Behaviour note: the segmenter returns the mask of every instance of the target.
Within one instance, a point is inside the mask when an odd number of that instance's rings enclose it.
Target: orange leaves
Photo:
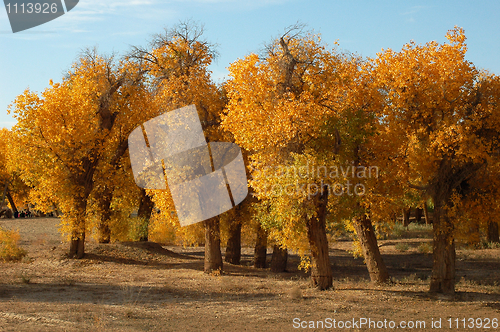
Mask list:
[[[393,127],[406,128],[406,135],[395,128],[389,132],[394,133],[399,132],[399,140],[403,140],[409,146],[413,144],[427,144],[427,150],[418,149],[424,160],[456,151],[468,139],[462,128],[462,120],[464,120],[466,105],[470,104],[470,98],[478,72],[469,62],[465,61],[464,56],[466,48],[463,29],[456,28],[448,32],[447,38],[451,44],[440,45],[434,41],[422,46],[411,43],[407,44],[399,53],[389,50],[379,54],[377,58],[373,60],[374,68],[375,83],[384,93],[385,105],[383,114],[385,123]],[[416,143],[411,143],[410,137],[414,132],[418,138]]]
[[[318,212],[311,198],[323,182],[333,185],[332,181],[343,181],[347,179],[333,179],[311,174],[300,176],[295,170],[326,168],[349,165],[344,159],[334,157],[339,134],[336,129],[351,137],[345,140],[356,140],[358,128],[353,122],[363,122],[366,115],[361,111],[373,97],[373,93],[363,94],[366,79],[360,71],[362,62],[359,58],[341,55],[321,44],[319,37],[311,34],[291,36],[285,35],[267,47],[267,54],[262,57],[252,54],[231,64],[229,68],[231,79],[225,84],[228,100],[221,126],[233,134],[237,144],[249,151],[251,163],[250,172],[252,177],[249,183],[256,197],[261,200],[258,204],[256,219],[269,229],[271,238],[286,247],[296,249],[303,255],[307,249],[306,228],[304,221]],[[337,188],[345,182],[336,184]]]
[[[488,191],[479,181],[484,171],[497,168],[498,134],[500,130],[498,119],[498,105],[495,101],[500,95],[497,76],[481,72],[465,59],[466,41],[463,29],[455,28],[446,35],[447,43],[430,42],[424,45],[406,44],[400,52],[389,50],[378,54],[376,59],[371,59],[370,71],[373,76],[373,87],[379,91],[383,107],[377,114],[377,134],[369,143],[370,149],[374,152],[372,162],[383,165],[389,181],[395,182],[408,195],[413,195],[409,184],[428,189],[420,191],[422,198],[442,199],[443,195],[434,195],[455,180],[454,187],[446,189],[450,191],[457,191],[449,202],[438,201],[433,203],[442,206],[448,204],[451,219],[462,232],[484,221],[486,215],[464,212],[474,210],[492,197],[499,187],[494,181],[490,182]],[[396,200],[402,193],[388,191]],[[460,188],[465,182],[471,189],[467,192]]]
[[[111,170],[99,165],[112,159],[120,140],[127,140],[127,132],[139,124],[150,113],[146,103],[149,98],[145,85],[140,84],[142,75],[136,64],[124,61],[117,65],[109,58],[100,57],[95,51],[88,51],[73,64],[72,68],[60,83],[49,82],[49,86],[39,96],[29,91],[18,97],[12,108],[18,122],[13,128],[14,163],[22,179],[35,189],[30,192],[31,201],[41,210],[51,210],[55,203],[64,214],[65,223],[68,227],[64,231],[74,233],[84,231],[87,200],[94,187],[113,185],[109,177],[96,175],[96,172],[105,170],[110,174]]]
[[[306,140],[308,136],[315,135],[318,126],[323,123],[326,117],[331,116],[347,102],[346,94],[349,87],[345,82],[352,79],[345,60],[332,52],[326,51],[316,36],[307,36],[302,38],[290,39],[287,48],[289,54],[281,47],[279,41],[270,46],[268,55],[261,60],[255,53],[235,62],[229,68],[231,79],[225,84],[229,100],[223,120],[223,127],[233,133],[237,139],[237,143],[251,151],[258,151],[270,146],[281,147],[287,146],[291,140]],[[291,55],[295,60],[289,60]]]

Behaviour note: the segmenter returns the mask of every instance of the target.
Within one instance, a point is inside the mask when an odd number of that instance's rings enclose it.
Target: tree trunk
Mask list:
[[[282,248],[278,245],[276,243],[273,247],[273,251],[270,268],[271,271],[277,273],[286,271],[288,255],[288,251],[286,248]]]
[[[110,208],[113,194],[110,188],[106,187],[100,197],[99,203],[99,207],[100,213],[98,227],[98,243],[109,243],[110,241],[111,231],[109,226],[109,222],[111,218],[111,210]]]
[[[72,231],[72,239],[70,245],[70,257],[72,258],[76,258],[80,259],[84,257],[85,236],[85,232]]]
[[[492,220],[491,219],[488,223],[488,242],[493,242],[498,243],[500,242],[499,235],[499,226],[497,222]]]
[[[223,267],[223,263],[222,258],[220,247],[220,233],[219,216],[216,216],[204,221],[205,231],[205,245],[204,268],[204,273],[210,273],[214,271],[218,271],[222,272]]]
[[[266,231],[262,228],[260,224],[257,225],[256,234],[257,234],[254,255],[254,267],[257,268],[266,268],[267,264],[266,265],[267,249],[267,235]]]
[[[4,186],[4,187],[1,200],[0,201],[0,207],[2,207],[4,203],[8,187],[9,183],[9,181],[7,181]]]
[[[429,225],[430,223],[429,215],[428,211],[428,207],[427,202],[424,202],[423,207],[424,214],[426,225]]]
[[[326,234],[326,211],[328,200],[328,190],[325,185],[313,198],[316,208],[317,214],[306,221],[307,232],[311,253],[311,280],[313,286],[321,290],[325,290],[331,288],[333,285],[333,278],[332,269],[330,264],[328,242]]]
[[[141,198],[138,211],[138,217],[141,221],[139,241],[148,241],[148,231],[149,223],[152,211],[154,207],[154,203],[151,199],[147,194],[145,189],[141,189]]]
[[[85,225],[87,201],[94,187],[94,177],[101,154],[100,150],[106,136],[104,134],[102,138],[97,140],[92,148],[80,159],[80,163],[72,169],[74,175],[72,178],[73,184],[83,189],[75,207],[76,213],[76,219],[71,232],[72,236],[69,253],[71,257],[83,258],[84,254],[85,240]],[[125,77],[124,75],[117,79],[104,91],[99,95],[98,106],[96,114],[99,116],[98,135],[111,131],[115,122],[117,114],[112,111],[110,101],[113,96],[125,82]]]
[[[421,222],[423,212],[422,208],[417,207],[415,210],[415,220],[417,224],[420,224]]]
[[[56,217],[59,217],[60,215],[59,211],[57,207],[54,203],[52,203],[52,207],[54,211],[54,213]]]
[[[435,198],[434,201],[435,207],[433,217],[433,231],[434,235],[433,244],[433,264],[430,288],[430,292],[435,292],[449,294],[453,294],[455,290],[455,257],[456,259],[455,247],[453,235],[453,226],[441,204],[442,200]]]
[[[241,255],[241,233],[242,225],[238,220],[233,220],[229,226],[229,237],[227,241],[225,256],[225,261],[232,264],[236,265],[240,265]]]
[[[106,186],[100,198],[99,206],[101,215],[98,226],[98,243],[110,243],[111,231],[109,225],[111,218],[111,210],[110,208],[113,196],[113,187]],[[128,140],[122,140],[118,145],[113,157],[109,163],[114,173],[119,169],[119,163],[128,148]],[[147,242],[147,235],[145,240]]]
[[[407,228],[410,222],[411,207],[407,208],[409,209],[403,209],[403,226]]]
[[[18,213],[18,210],[16,206],[12,196],[8,190],[7,190],[6,194],[7,200],[8,198],[9,203],[11,206],[12,210],[14,213]]]
[[[75,223],[72,228],[70,247],[69,254],[70,257],[79,259],[83,258],[85,253],[85,248],[86,214],[87,198],[78,200],[76,207],[76,218]]]
[[[374,229],[370,219],[365,215],[354,219],[354,226],[357,235],[362,247],[364,257],[370,277],[371,281],[375,283],[384,283],[388,281],[389,275],[385,264],[380,253]]]

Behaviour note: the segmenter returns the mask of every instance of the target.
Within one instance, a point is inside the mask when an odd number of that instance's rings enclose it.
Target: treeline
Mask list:
[[[229,65],[230,78],[221,84],[214,83],[208,68],[217,53],[213,45],[204,40],[202,26],[187,22],[159,34],[145,47],[136,47],[120,58],[102,56],[92,49],[85,51],[58,84],[53,82],[40,94],[27,90],[16,99],[10,109],[17,121],[12,131],[2,131],[1,180],[5,187],[17,182],[21,196],[46,213],[57,207],[62,213],[63,230],[70,242],[69,255],[81,259],[85,252],[85,239],[90,233],[103,243],[126,238],[131,228],[136,228],[139,241],[163,236],[180,239],[184,244],[205,243],[205,271],[222,270],[221,235],[227,239],[226,261],[240,263],[242,224],[256,229],[256,266],[265,266],[265,250],[268,244],[274,246],[273,269],[281,270],[289,249],[296,251],[302,256],[301,267],[310,269],[313,284],[322,290],[332,287],[332,271],[328,250],[328,240],[334,228],[340,225],[353,229],[372,281],[382,283],[390,279],[377,245],[377,229],[395,221],[394,215],[405,208],[429,202],[433,207],[433,266],[429,291],[453,293],[455,285],[455,240],[472,241],[471,237],[487,230],[498,238],[498,186],[500,110],[500,81],[498,76],[478,69],[465,58],[467,48],[463,29],[455,28],[447,33],[445,43],[407,44],[398,52],[388,49],[369,59],[327,47],[316,34],[309,33],[300,24],[287,29],[282,36],[270,42],[260,54],[251,54]],[[222,215],[181,229],[169,190],[142,190],[136,186],[131,172],[127,140],[132,130],[148,120],[168,111],[192,104],[196,105],[207,141],[231,141],[242,147],[248,172],[250,194],[242,204]],[[129,217],[136,209],[138,218]]]

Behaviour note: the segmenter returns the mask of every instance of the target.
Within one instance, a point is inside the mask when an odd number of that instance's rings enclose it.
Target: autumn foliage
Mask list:
[[[464,31],[458,28],[448,31],[446,43],[430,42],[420,46],[411,41],[399,51],[384,50],[372,59],[339,51],[336,44],[327,46],[318,34],[313,34],[296,25],[268,44],[260,54],[253,53],[230,64],[228,80],[219,85],[213,82],[209,68],[216,54],[214,47],[202,38],[203,28],[184,23],[155,37],[148,47],[137,47],[121,59],[101,56],[94,49],[83,53],[60,82],[53,82],[40,94],[27,90],[16,98],[10,110],[18,121],[11,131],[2,131],[1,148],[9,151],[0,155],[0,163],[9,169],[0,169],[0,182],[8,182],[14,175],[30,188],[28,200],[42,211],[61,210],[62,229],[70,243],[70,255],[83,258],[86,235],[94,235],[101,242],[129,239],[141,239],[189,245],[206,244],[205,271],[222,270],[221,243],[228,242],[227,261],[238,264],[241,237],[255,241],[255,228],[278,250],[297,252],[301,257],[301,268],[311,269],[312,284],[322,290],[332,287],[333,276],[328,241],[334,239],[336,229],[343,228],[351,231],[374,282],[386,282],[389,277],[377,244],[377,235],[389,231],[402,209],[429,203],[433,208],[433,266],[430,291],[453,293],[455,281],[455,243],[478,243],[483,232],[489,232],[489,239],[498,239],[498,190],[500,115],[500,80],[498,76],[479,69],[466,59],[467,44]],[[142,123],[165,112],[192,104],[196,105],[207,141],[231,141],[243,148],[249,181],[250,196],[239,208],[200,224],[180,228],[169,190],[140,190],[134,183],[127,151],[127,138],[131,131]],[[136,209],[141,215],[137,218],[129,217]]]

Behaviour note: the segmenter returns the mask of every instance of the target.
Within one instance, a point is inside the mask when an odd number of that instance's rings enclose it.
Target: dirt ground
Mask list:
[[[154,244],[117,243],[105,245],[88,242],[86,259],[72,260],[65,257],[68,245],[61,242],[57,229],[58,220],[54,218],[32,219],[1,219],[0,226],[9,229],[18,229],[21,235],[21,246],[27,250],[29,256],[18,263],[0,263],[0,331],[254,331],[341,330],[356,331],[389,330],[392,323],[405,328],[400,330],[449,330],[492,331],[499,330],[500,310],[500,249],[474,250],[459,250],[457,256],[458,291],[454,299],[427,294],[432,256],[417,250],[419,243],[431,240],[419,238],[380,241],[381,250],[394,282],[388,285],[378,286],[369,283],[367,271],[362,259],[354,259],[349,252],[353,243],[347,241],[332,243],[330,251],[334,274],[334,290],[318,291],[310,287],[307,274],[297,270],[298,257],[292,255],[289,260],[289,272],[277,274],[251,267],[253,248],[243,248],[243,266],[225,265],[223,275],[204,275],[203,270],[203,248],[162,247]],[[405,251],[395,250],[399,242],[406,242]]]

